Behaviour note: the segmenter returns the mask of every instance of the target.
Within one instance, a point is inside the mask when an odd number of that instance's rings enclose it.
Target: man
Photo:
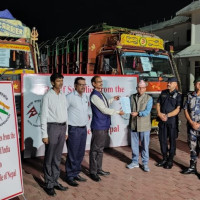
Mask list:
[[[59,182],[58,184],[58,180],[60,173],[59,167],[61,159],[64,143],[67,138],[67,125],[66,127],[67,119],[66,97],[61,91],[63,84],[63,77],[60,73],[55,73],[51,75],[50,80],[53,87],[44,95],[42,103],[41,114],[41,122],[42,140],[45,145],[44,169],[44,176],[46,187],[45,189],[48,195],[55,196],[56,194],[54,189],[65,191],[67,190],[67,187],[63,187]]]
[[[117,111],[113,109],[110,109],[109,106],[114,100],[118,100],[120,96],[116,96],[108,101],[102,92],[103,82],[100,76],[94,76],[91,80],[91,82],[94,88],[90,96],[90,99],[92,111],[92,119],[91,126],[92,136],[90,150],[90,175],[91,179],[97,182],[101,180],[99,176],[105,176],[110,174],[110,172],[106,172],[102,170],[103,151],[105,143],[105,141],[107,137],[111,122],[111,115],[117,114],[124,115],[123,111]]]
[[[86,141],[87,135],[87,128],[86,126],[88,122],[88,115],[89,103],[86,94],[84,94],[86,85],[86,80],[82,77],[77,77],[74,82],[75,91],[74,91],[67,95],[68,113],[68,133],[67,148],[68,150],[66,164],[66,181],[69,185],[74,186],[78,186],[78,183],[76,181],[84,182],[87,180],[79,175],[81,171],[81,165],[85,152]]]
[[[139,139],[141,139],[141,144],[142,150],[141,154],[142,160],[142,167],[145,172],[149,172],[150,170],[148,165],[149,157],[149,144],[150,140],[151,120],[151,111],[153,103],[153,101],[152,97],[145,93],[146,91],[147,84],[142,80],[138,83],[137,90],[137,94],[135,94],[131,95],[131,109],[132,109],[130,121],[131,131],[131,139],[132,157],[132,161],[128,166],[127,164],[127,168],[132,169],[138,167],[139,167]]]
[[[173,165],[173,159],[175,154],[176,148],[176,139],[178,136],[178,115],[180,111],[182,104],[182,95],[176,90],[177,86],[177,82],[178,82],[176,77],[173,77],[168,79],[167,90],[163,90],[160,95],[157,102],[157,112],[159,119],[160,117],[159,126],[159,136],[161,151],[163,157],[162,161],[157,163],[158,168],[159,167],[163,167],[167,169],[171,169]],[[168,139],[166,138],[169,138],[169,150],[168,147]]]
[[[190,92],[187,96],[187,99],[184,106],[184,110],[185,116],[187,120],[188,136],[188,142],[190,150],[190,159],[191,157],[190,163],[190,167],[185,170],[182,171],[183,174],[193,174],[197,173],[196,167],[198,155],[199,155],[200,128],[200,77],[198,77],[194,82],[195,90],[194,92]]]

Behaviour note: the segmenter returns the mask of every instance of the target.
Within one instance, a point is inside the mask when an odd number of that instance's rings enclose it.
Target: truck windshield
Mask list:
[[[129,52],[123,52],[121,55],[121,60],[123,71],[123,73],[127,75],[138,74],[139,76],[150,77],[169,77],[173,76],[173,72],[170,64],[168,56],[162,55],[149,54],[145,53]]]
[[[15,50],[3,48],[0,48],[0,68],[5,68],[22,69],[33,69],[33,62],[31,52],[29,51]]]

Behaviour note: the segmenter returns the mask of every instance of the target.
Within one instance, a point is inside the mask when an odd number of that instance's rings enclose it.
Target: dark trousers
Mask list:
[[[92,136],[90,150],[90,160],[89,158],[90,164],[90,174],[97,174],[98,169],[99,170],[102,170],[102,168],[103,152],[104,148],[106,139],[108,135],[108,130],[92,130]]]
[[[161,152],[163,156],[163,158],[167,158],[167,156],[170,161],[173,161],[173,158],[175,154],[176,148],[177,129],[177,128],[174,123],[170,124],[162,122],[160,122],[159,125],[159,138],[161,150]],[[168,147],[168,137],[169,139],[169,150]]]
[[[62,153],[66,136],[66,125],[59,125],[53,124],[49,124],[47,125],[48,141],[49,142],[46,146],[45,144],[45,148],[44,167],[43,165],[45,183],[47,188],[52,188],[57,185],[58,185],[58,182],[57,181],[60,175],[60,169],[59,167],[61,160]]]
[[[71,180],[78,175],[81,171],[81,164],[85,154],[85,150],[87,134],[87,129],[86,127],[82,128],[83,127],[68,126],[68,138],[66,144],[67,142],[67,150],[68,150],[66,162],[65,167],[66,165],[66,179]]]

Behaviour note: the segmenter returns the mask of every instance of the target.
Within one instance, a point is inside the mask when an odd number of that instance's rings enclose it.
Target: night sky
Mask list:
[[[92,25],[105,22],[109,25],[131,28],[136,28],[153,23],[159,22],[170,19],[172,15],[175,16],[176,12],[191,3],[194,0],[159,0],[147,1],[137,0],[139,1],[131,0],[87,0],[83,1],[81,0],[76,1],[76,0],[71,1],[67,0],[63,1],[57,0],[52,2],[41,0],[40,4],[33,1],[24,0],[16,1],[4,0],[0,5],[0,10],[8,9],[16,19],[21,20],[27,26],[31,28],[34,26],[38,29],[39,35],[39,43],[45,40],[55,38],[58,36],[67,35],[67,33],[76,31],[82,28],[86,28]]]

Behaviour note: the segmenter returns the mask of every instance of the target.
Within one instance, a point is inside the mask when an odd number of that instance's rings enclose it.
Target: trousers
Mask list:
[[[176,144],[177,132],[178,130],[176,126],[172,123],[173,124],[169,123],[159,122],[159,138],[161,150],[161,152],[164,158],[168,158],[167,157],[172,161],[175,154],[176,148]],[[168,137],[169,139],[169,150],[168,147]]]
[[[86,126],[84,127],[68,126],[68,138],[66,144],[67,142],[67,150],[68,150],[66,162],[65,167],[66,165],[66,179],[71,180],[78,175],[81,171],[81,164],[85,154],[85,150],[87,134],[87,130]]]
[[[66,125],[48,124],[47,127],[48,140],[48,144],[45,145],[45,150],[44,163],[43,167],[45,183],[47,188],[52,188],[57,185],[58,185],[58,182],[57,181],[60,175],[60,169],[59,167],[61,160],[62,153],[65,141],[66,135]]]
[[[96,173],[100,170],[102,170],[103,152],[105,145],[106,139],[108,136],[108,130],[92,130],[92,136],[90,150],[90,159],[89,157],[90,165],[90,174],[98,174]]]

